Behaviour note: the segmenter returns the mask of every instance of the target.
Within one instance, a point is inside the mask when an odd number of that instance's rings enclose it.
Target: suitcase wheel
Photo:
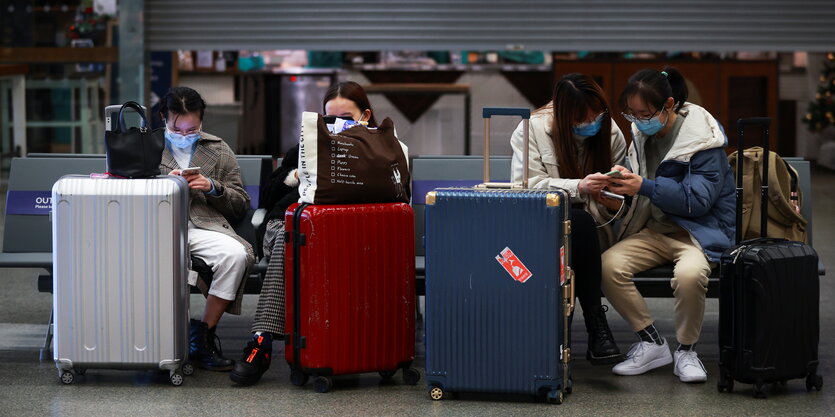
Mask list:
[[[420,373],[416,369],[410,368],[403,368],[403,380],[406,385],[417,385],[420,379]]]
[[[754,383],[753,390],[753,394],[754,398],[760,398],[762,399],[766,398],[765,388],[765,384],[762,380],[758,380]]]
[[[333,385],[332,378],[321,376],[315,378],[313,382],[314,390],[318,393],[325,393],[330,391]]]
[[[725,392],[729,393],[733,392],[734,385],[734,381],[727,371],[721,370],[720,372],[720,376],[717,383],[717,388],[719,392]]]
[[[59,378],[62,383],[66,385],[72,384],[74,377],[73,373],[70,371],[59,371]]]
[[[187,362],[182,365],[182,371],[183,375],[188,376],[190,376],[194,374],[194,366],[189,362]]]
[[[397,371],[379,371],[380,376],[384,382],[390,382],[396,372]]]
[[[432,386],[430,389],[429,394],[430,398],[435,401],[440,401],[444,396],[444,392],[442,388],[438,386]]]
[[[549,404],[556,404],[558,405],[563,403],[564,399],[564,395],[562,391],[558,390],[552,390],[547,394],[546,399]]]
[[[298,369],[291,370],[290,379],[292,384],[296,386],[303,386],[307,383],[308,379],[308,375]]]
[[[171,384],[175,386],[179,386],[183,384],[184,380],[184,378],[183,374],[179,371],[172,371],[170,375],[170,380]]]
[[[806,385],[807,391],[811,391],[814,386],[816,391],[821,391],[823,383],[823,379],[821,375],[812,374],[807,376],[806,381]]]

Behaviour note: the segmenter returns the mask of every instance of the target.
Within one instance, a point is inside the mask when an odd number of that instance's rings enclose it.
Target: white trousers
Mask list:
[[[213,277],[208,294],[226,300],[234,300],[246,269],[247,255],[245,247],[235,239],[223,233],[197,228],[189,220],[188,235],[188,242],[191,255],[203,260],[213,270]],[[189,284],[195,285],[197,276],[196,272],[190,271],[189,276]]]

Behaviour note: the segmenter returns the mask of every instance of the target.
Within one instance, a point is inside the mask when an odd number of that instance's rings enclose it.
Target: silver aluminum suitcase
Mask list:
[[[194,370],[187,361],[188,349],[187,221],[189,198],[187,182],[181,177],[169,176],[147,179],[116,179],[71,175],[60,178],[52,188],[54,346],[54,358],[61,382],[68,384],[88,369],[94,368],[167,370],[172,384],[179,385]]]

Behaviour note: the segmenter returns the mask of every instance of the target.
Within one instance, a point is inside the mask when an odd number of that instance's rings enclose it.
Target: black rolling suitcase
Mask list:
[[[719,331],[720,357],[719,361],[720,373],[717,389],[721,392],[732,392],[734,381],[753,384],[754,397],[765,398],[765,384],[778,383],[784,385],[788,379],[805,378],[807,390],[822,388],[822,378],[818,373],[819,313],[819,290],[818,257],[814,249],[804,243],[766,237],[740,242],[742,229],[736,228],[736,246],[727,250],[721,257]],[[768,155],[768,134],[771,118],[751,118],[738,120],[739,138],[738,149],[742,149],[743,130],[747,125],[762,126],[764,133],[764,154]],[[762,203],[761,231],[764,237],[766,229],[768,189],[768,158],[764,158],[761,193]],[[742,222],[742,174],[737,176],[737,225]],[[737,159],[737,172],[742,173],[743,156]]]

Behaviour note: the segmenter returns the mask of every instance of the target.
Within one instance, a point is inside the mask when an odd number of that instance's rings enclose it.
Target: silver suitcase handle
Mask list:
[[[513,188],[513,183],[493,182],[490,181],[490,121],[492,116],[520,116],[523,120],[524,147],[523,152],[523,171],[522,188],[528,188],[529,172],[528,174],[529,135],[530,109],[526,108],[492,107],[485,107],[483,110],[483,115],[485,132],[484,137],[484,156],[483,183],[478,187],[483,188]]]

